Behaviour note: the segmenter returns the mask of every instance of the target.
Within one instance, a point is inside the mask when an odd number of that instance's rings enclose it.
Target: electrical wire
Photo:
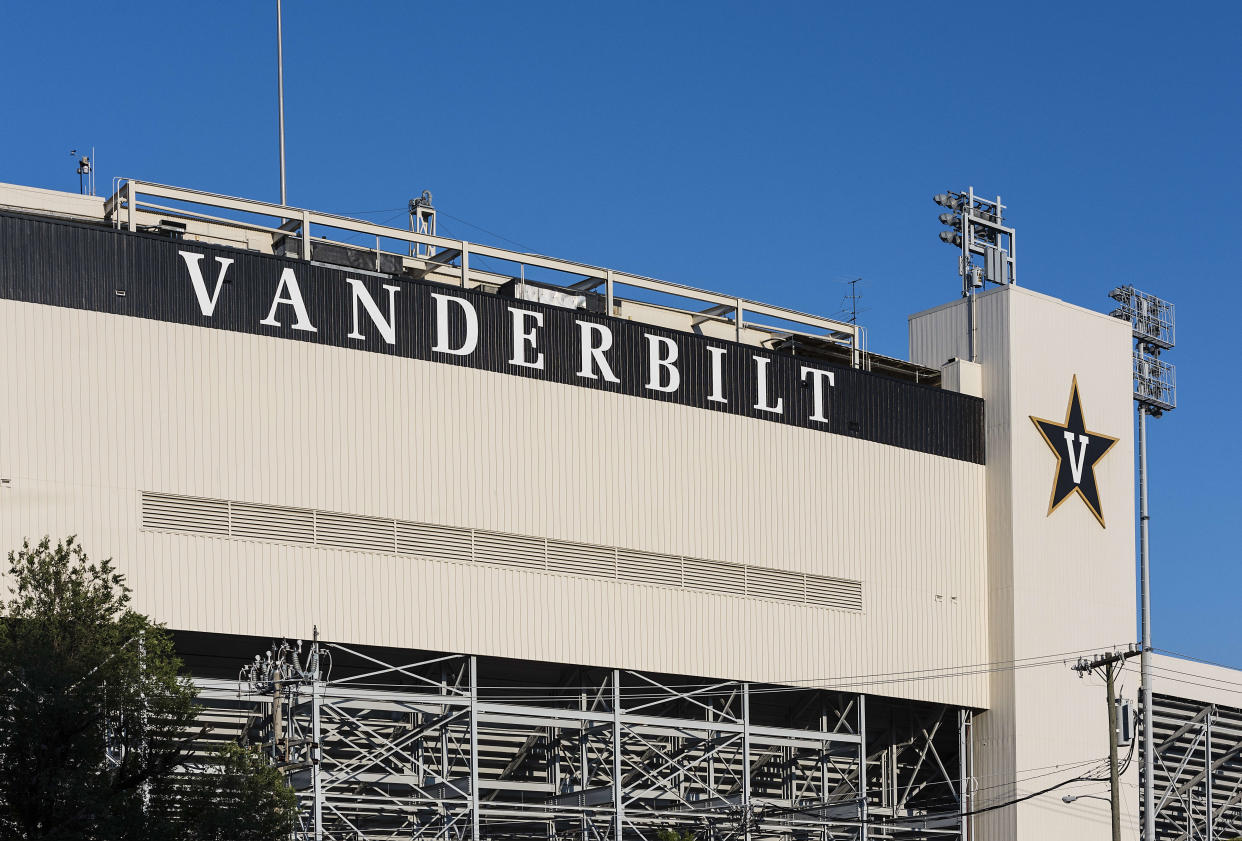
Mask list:
[[[1215,678],[1204,675],[1200,675],[1160,666],[1152,665],[1151,670],[1155,673],[1174,676],[1172,679],[1181,684],[1213,689],[1234,694],[1242,694],[1242,682]],[[1184,678],[1194,678],[1198,680],[1188,680]],[[1204,684],[1205,680],[1210,682]]]
[[[533,251],[534,249],[530,246],[499,234],[441,210],[437,210],[437,216],[442,215],[461,223],[481,232],[497,238],[501,240],[528,250]]]
[[[776,679],[750,685],[750,695],[775,694],[914,681],[946,679],[1062,664],[1074,657],[1100,651],[1096,648],[1085,649],[973,664],[889,672],[869,673],[831,678],[808,678]],[[669,691],[691,696],[691,700],[730,696],[736,692],[735,681],[720,679],[690,683],[665,683],[644,692],[625,692],[626,700],[667,697],[674,700]],[[570,694],[598,690],[598,685],[562,686],[560,692],[543,694],[517,693],[509,697],[517,699],[565,700]],[[476,690],[514,690],[515,683],[505,684],[478,684]],[[350,684],[377,687],[408,685],[399,683],[370,682]],[[410,664],[402,668],[417,668],[417,664]],[[487,700],[494,700],[505,696],[490,696]],[[711,688],[724,684],[718,691]]]
[[[1152,651],[1187,660],[1230,670],[1231,671],[1239,671],[1239,667],[1208,660],[1170,650],[1153,647]]]
[[[830,691],[942,680],[1061,665],[1065,663],[1064,658],[1041,661],[995,665],[991,667],[926,673],[921,670],[904,676],[900,673],[891,673],[885,677],[868,680],[844,678],[800,685],[750,686],[750,697],[814,691]],[[719,689],[710,688],[723,682],[717,681],[710,684],[697,684],[691,687],[672,685],[666,689],[659,687],[642,691],[625,690],[624,697],[626,701],[657,701],[664,699],[671,703],[683,700],[697,701],[731,697],[737,693],[737,686],[726,686]],[[483,701],[565,701],[584,691],[591,695],[598,690],[597,686],[564,687],[563,692],[542,694],[513,692],[505,695],[505,690],[514,690],[514,684],[500,685],[478,685],[475,690],[486,693]],[[355,682],[347,678],[339,682],[337,686],[353,686],[371,688],[406,688],[409,684],[377,681]]]

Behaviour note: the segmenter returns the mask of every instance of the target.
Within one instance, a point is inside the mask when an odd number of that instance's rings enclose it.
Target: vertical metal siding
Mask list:
[[[0,300],[0,388],[21,398],[0,405],[0,475],[14,478],[12,490],[0,491],[0,540],[11,545],[30,532],[79,533],[93,553],[115,556],[135,587],[138,606],[174,626],[243,633],[304,635],[313,621],[338,639],[761,680],[829,678],[986,662],[983,467],[969,462],[681,406],[477,371],[302,343]],[[436,524],[440,549],[422,558],[140,531],[142,488],[220,499],[269,501],[308,512],[287,525],[291,541],[314,536],[314,511],[351,511],[395,521],[396,546],[413,539],[414,523]],[[683,558],[685,577],[717,575],[720,592],[642,588],[602,578],[536,575],[488,563],[452,563],[467,552],[516,554],[510,536],[520,535]],[[732,599],[746,584],[729,563],[865,582],[862,615],[781,601]],[[987,684],[977,675],[947,680],[874,684],[873,691],[983,706]],[[517,547],[535,569],[547,569],[550,548],[537,543]],[[469,547],[466,528],[494,533]]]

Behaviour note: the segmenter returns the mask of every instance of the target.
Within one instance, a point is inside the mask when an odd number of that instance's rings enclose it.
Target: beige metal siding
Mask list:
[[[362,642],[763,680],[832,679],[960,666],[985,661],[983,467],[859,440],[668,404],[444,365],[122,317],[0,301],[0,387],[13,398],[0,406],[0,475],[13,481],[0,495],[0,543],[12,545],[27,535],[79,533],[93,554],[114,556],[135,587],[137,606],[175,627],[249,634],[304,636],[315,622],[331,637]],[[234,501],[231,537],[143,530],[143,491]],[[986,682],[977,676],[867,683],[871,691],[986,706]],[[819,578],[863,582],[861,597],[842,591],[842,604],[790,602],[741,566],[791,572],[809,599]],[[617,578],[606,575],[609,555],[591,547],[617,547]],[[271,509],[280,508],[278,530],[256,525]],[[338,512],[349,517],[319,521],[316,512]]]
[[[1134,640],[1133,407],[1131,385],[1131,341],[1127,324],[1021,287],[1004,287],[978,296],[976,315],[987,424],[988,610],[991,617],[988,661],[1002,665],[991,674],[991,708],[975,720],[977,775],[1008,782],[1031,768],[1066,766],[1107,755],[1107,729],[1103,690],[1097,681],[1080,679],[1068,666],[1080,652],[1105,651]],[[1077,376],[1087,428],[1120,439],[1095,468],[1107,527],[1103,529],[1080,499],[1071,498],[1049,515],[1048,507],[1057,461],[1029,417],[1064,418],[1073,377]],[[1033,801],[979,816],[980,835],[1000,839],[1097,839],[1107,834],[1107,804],[1076,803],[1072,809]],[[911,317],[911,361],[939,365],[966,352],[966,309],[962,302]],[[1006,784],[990,793],[997,799],[1023,794],[1035,786]],[[1126,801],[1123,827],[1134,836],[1135,803]],[[1135,762],[1124,781],[1137,782]],[[1031,664],[1061,652],[1044,666]]]

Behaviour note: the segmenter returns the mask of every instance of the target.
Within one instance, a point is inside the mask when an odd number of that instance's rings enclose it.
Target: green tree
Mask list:
[[[228,743],[216,756],[217,772],[185,775],[172,786],[163,808],[168,831],[160,835],[190,841],[268,841],[287,838],[292,830],[296,811],[296,799],[292,790],[285,785],[281,773],[270,765],[262,754]]]
[[[657,841],[694,841],[695,835],[690,829],[666,828],[661,828],[656,830],[655,834]]]
[[[255,815],[231,810],[263,803],[272,804],[282,831],[259,838],[284,838],[294,815],[280,776],[234,750],[221,755],[218,771],[197,776],[176,773],[198,732],[193,728],[197,710],[193,685],[182,673],[169,633],[130,607],[130,590],[109,559],[93,564],[73,537],[53,546],[46,537],[34,547],[28,542],[8,556],[11,598],[0,607],[0,838],[29,840],[132,841],[219,838],[221,834],[199,834],[199,826],[217,826],[231,819],[235,829]],[[216,791],[235,794],[209,802],[205,792],[214,785]]]

